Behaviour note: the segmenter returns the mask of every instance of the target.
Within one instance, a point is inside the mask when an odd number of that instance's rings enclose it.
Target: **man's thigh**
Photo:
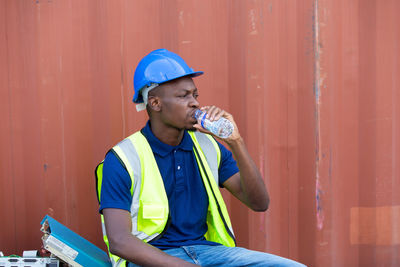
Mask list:
[[[282,257],[262,252],[254,251],[243,248],[237,247],[232,248],[223,246],[193,245],[195,246],[184,246],[180,248],[165,250],[164,252],[170,255],[201,266],[249,266],[277,266],[284,267],[288,266],[299,267],[304,267],[305,265]],[[129,267],[138,266],[130,263]]]
[[[304,267],[304,265],[286,258],[262,252],[254,251],[238,247],[212,246],[198,245],[194,246],[183,247],[188,256],[197,264],[203,266],[283,266]]]

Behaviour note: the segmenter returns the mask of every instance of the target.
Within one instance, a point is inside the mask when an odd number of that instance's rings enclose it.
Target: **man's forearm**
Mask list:
[[[156,248],[150,245],[145,243],[139,239],[132,235],[127,235],[121,239],[116,242],[110,242],[110,249],[111,253],[136,264],[142,266],[196,266],[196,265],[185,261],[179,258],[171,256]]]
[[[256,211],[264,211],[268,208],[269,202],[269,197],[264,183],[261,175],[257,167],[248,152],[243,139],[241,137],[227,143],[231,150],[234,155],[238,165],[240,173],[240,182],[244,200],[249,207]]]
[[[120,257],[126,260],[142,266],[196,266],[188,262],[182,260],[176,257],[173,257],[154,247],[144,242],[132,234],[132,227],[131,216],[128,211],[114,208],[105,208],[103,212],[106,230],[109,243],[109,248],[111,253]]]

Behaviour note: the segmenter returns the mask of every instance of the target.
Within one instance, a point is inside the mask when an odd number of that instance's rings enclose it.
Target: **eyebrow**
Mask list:
[[[198,90],[196,86],[194,89],[187,89],[183,88],[178,90],[178,93],[186,92],[184,93],[188,92],[192,92],[190,91],[197,92]]]

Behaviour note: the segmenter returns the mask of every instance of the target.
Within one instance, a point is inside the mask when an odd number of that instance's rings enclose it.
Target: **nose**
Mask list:
[[[191,98],[190,105],[191,107],[195,108],[199,108],[199,103],[196,98],[192,96]]]

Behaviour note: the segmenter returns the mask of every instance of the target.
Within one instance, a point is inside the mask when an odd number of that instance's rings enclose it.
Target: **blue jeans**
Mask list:
[[[306,267],[302,264],[282,257],[262,252],[254,251],[239,247],[212,246],[206,245],[195,245],[191,246],[183,246],[179,248],[164,250],[164,252],[170,255],[201,266],[283,266]],[[132,267],[137,266],[137,265],[131,263],[127,266]]]

